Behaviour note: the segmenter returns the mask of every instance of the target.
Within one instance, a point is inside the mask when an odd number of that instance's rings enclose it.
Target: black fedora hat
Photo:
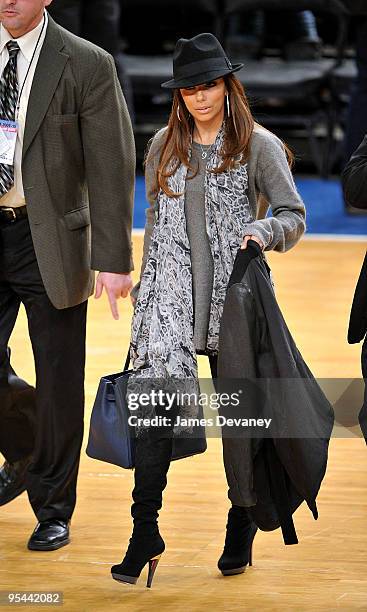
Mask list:
[[[211,81],[241,69],[243,65],[242,63],[232,64],[226,55],[221,45],[215,36],[210,33],[202,33],[190,39],[180,38],[176,45],[173,57],[173,72],[174,78],[161,84],[161,86],[170,89],[188,87],[197,85]]]

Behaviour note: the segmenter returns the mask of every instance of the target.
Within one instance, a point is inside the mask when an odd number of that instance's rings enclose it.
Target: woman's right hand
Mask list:
[[[247,244],[249,240],[255,241],[260,246],[262,250],[264,250],[264,246],[262,242],[257,236],[251,235],[245,235],[244,238],[240,248],[243,250],[247,248]]]

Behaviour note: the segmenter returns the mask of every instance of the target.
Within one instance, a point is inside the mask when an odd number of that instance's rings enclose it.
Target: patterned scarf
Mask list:
[[[158,218],[153,229],[146,267],[143,273],[132,323],[131,356],[134,370],[139,378],[161,379],[198,379],[196,352],[193,337],[194,330],[192,276],[190,246],[186,228],[184,201],[185,184],[188,170],[182,163],[168,182],[171,190],[182,195],[172,198],[160,190],[158,197]],[[237,251],[243,239],[244,224],[253,221],[247,194],[247,165],[238,163],[235,168],[221,173],[211,172],[221,164],[220,154],[224,139],[224,129],[223,125],[210,152],[205,175],[205,204],[206,228],[214,264],[214,274],[206,350],[213,354],[218,352],[219,329],[227,287]],[[189,411],[182,409],[180,416],[191,416]],[[133,384],[134,374],[130,378],[129,385]]]

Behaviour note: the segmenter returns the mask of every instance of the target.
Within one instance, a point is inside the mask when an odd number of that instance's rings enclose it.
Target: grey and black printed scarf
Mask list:
[[[172,379],[197,379],[198,375],[196,353],[193,339],[194,327],[191,256],[184,209],[185,187],[188,168],[182,164],[168,182],[170,189],[175,193],[182,194],[172,199],[161,190],[158,195],[158,218],[153,229],[147,262],[142,275],[139,292],[132,323],[131,356],[134,372],[130,378],[129,387],[134,383],[134,377],[165,380]],[[225,128],[223,124],[210,153],[205,174],[205,204],[206,228],[214,264],[214,274],[206,350],[214,355],[218,350],[219,329],[227,287],[237,251],[242,242],[245,224],[253,221],[247,194],[247,164],[238,163],[234,169],[219,173],[211,172],[221,164],[220,152],[222,148]],[[193,416],[188,409],[182,408],[180,417]]]

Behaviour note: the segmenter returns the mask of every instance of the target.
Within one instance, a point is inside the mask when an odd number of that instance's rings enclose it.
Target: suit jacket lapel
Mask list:
[[[59,28],[49,15],[49,21],[47,31],[35,72],[30,94],[27,111],[23,147],[23,158],[41,125],[69,56],[61,51],[64,46],[64,42]]]

